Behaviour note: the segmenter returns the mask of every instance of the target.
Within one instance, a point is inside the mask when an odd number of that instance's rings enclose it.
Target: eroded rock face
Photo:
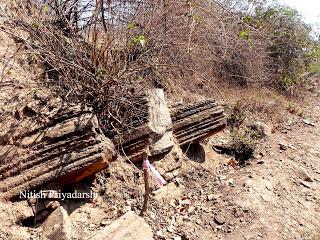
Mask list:
[[[180,146],[187,144],[196,143],[224,129],[226,125],[226,121],[223,108],[214,100],[206,100],[194,104],[186,105],[188,106],[180,105],[175,107],[171,109],[171,116],[173,124],[173,130],[174,136]]]
[[[97,233],[96,235],[88,239],[93,240],[153,240],[153,234],[151,229],[142,217],[140,217],[131,211],[128,212],[121,217],[113,222],[102,230]]]
[[[52,212],[42,225],[43,233],[43,235],[49,239],[50,240],[71,240],[72,238],[71,231],[72,225],[68,215],[66,211],[63,207],[59,207],[53,212]]]
[[[170,151],[174,144],[173,140],[172,123],[169,109],[167,105],[164,93],[162,89],[154,89],[152,90],[148,90],[145,94],[131,98],[128,101],[132,102],[132,108],[134,109],[136,116],[130,120],[132,122],[125,122],[117,131],[110,129],[106,129],[112,139],[117,147],[118,151],[126,158],[129,158],[132,162],[137,162],[147,158],[149,156],[155,156]]]
[[[15,136],[11,145],[5,145],[5,150],[1,156],[1,162],[5,163],[0,168],[0,198],[5,199],[11,199],[19,196],[21,191],[30,190],[50,182],[56,182],[63,185],[78,181],[108,167],[108,163],[116,158],[116,155],[113,144],[102,132],[99,128],[97,119],[91,111],[81,106],[73,106],[75,107],[62,108],[47,120],[46,123],[28,127]]]

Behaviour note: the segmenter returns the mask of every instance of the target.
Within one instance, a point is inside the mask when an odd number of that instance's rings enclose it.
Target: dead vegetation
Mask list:
[[[127,100],[130,95],[138,93],[147,87],[162,87],[172,96],[179,91],[223,97],[218,87],[227,83],[243,86],[279,86],[286,67],[275,60],[282,56],[275,44],[279,42],[282,47],[287,44],[282,36],[277,36],[274,40],[270,34],[275,26],[263,18],[268,14],[276,19],[280,17],[260,2],[255,6],[248,5],[252,9],[245,14],[234,10],[245,8],[245,4],[236,2],[238,7],[228,8],[216,1],[193,1],[179,2],[166,0],[160,3],[151,0],[134,2],[124,0],[116,1],[90,0],[86,1],[70,0],[60,3],[56,1],[20,1],[16,0],[6,7],[13,9],[10,15],[6,14],[10,34],[27,49],[29,63],[42,66],[44,83],[65,100],[73,102],[83,102],[93,107],[102,125],[107,126],[111,121],[115,126],[130,122],[121,118],[134,119],[134,106]],[[290,71],[286,76],[286,87],[291,87],[293,77]],[[252,15],[258,8],[262,11],[259,15],[260,19],[255,19]],[[293,47],[300,46],[297,42],[291,42]],[[287,64],[292,56],[285,55]]]

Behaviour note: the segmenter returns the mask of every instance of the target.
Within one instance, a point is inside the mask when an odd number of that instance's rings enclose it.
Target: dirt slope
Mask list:
[[[221,167],[222,173],[217,178],[226,180],[213,180],[216,185],[212,190],[212,184],[206,184],[207,180],[200,180],[204,185],[198,183],[192,184],[194,188],[202,187],[203,194],[220,194],[216,204],[211,204],[204,200],[203,205],[208,207],[213,213],[202,213],[196,216],[200,221],[195,231],[200,239],[312,239],[320,239],[320,132],[320,107],[319,98],[312,98],[304,109],[306,122],[301,118],[288,113],[288,122],[285,130],[272,134],[270,138],[265,140],[259,147],[261,154],[246,167],[236,170],[225,166]],[[224,219],[225,223],[220,225],[215,220],[214,216]],[[280,144],[285,145],[280,149]],[[212,230],[217,233],[212,235]]]
[[[320,123],[320,105],[318,100],[310,103],[306,108],[308,118],[316,126],[310,126],[304,123],[301,118],[293,119],[293,126],[288,126],[287,130],[273,135],[263,146],[263,157],[255,162],[250,166],[227,175],[235,180],[235,186],[229,193],[230,204],[234,203],[242,208],[247,210],[252,213],[253,217],[247,219],[247,223],[240,224],[238,229],[233,232],[228,234],[224,239],[309,239],[320,230]],[[281,150],[278,143],[283,143],[290,146],[285,150]],[[312,183],[304,180],[309,176],[304,172],[306,171],[312,179]],[[263,164],[257,164],[258,161]]]

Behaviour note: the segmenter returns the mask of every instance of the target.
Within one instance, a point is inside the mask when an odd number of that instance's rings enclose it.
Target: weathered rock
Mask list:
[[[280,150],[287,150],[288,147],[287,144],[283,143],[279,143]]]
[[[107,138],[104,135],[99,128],[97,119],[90,110],[84,109],[80,106],[76,106],[70,108],[62,109],[56,114],[51,119],[48,123],[36,128],[30,127],[15,137],[15,143],[8,151],[13,151],[15,154],[3,155],[1,161],[7,163],[0,166],[0,198],[10,199],[18,196],[20,192],[33,189],[46,183],[55,181],[63,185],[78,181],[95,173],[103,169],[107,168],[109,162],[115,159],[116,155],[114,149],[113,143]]]
[[[257,132],[255,133],[257,133],[259,137],[267,137],[271,136],[272,132],[271,126],[270,128],[267,124],[261,122],[257,122],[255,123],[251,126],[252,131],[253,130]]]
[[[153,234],[151,229],[145,221],[145,220],[134,213],[130,211],[118,219],[113,222],[95,235],[91,238],[88,239],[92,240],[153,240]]]
[[[49,239],[50,240],[70,240],[72,239],[71,232],[72,225],[68,215],[66,211],[63,207],[59,207],[53,212],[52,212],[42,225],[43,231],[43,235]]]
[[[172,123],[169,109],[167,105],[163,90],[161,89],[157,89],[147,92],[150,100],[150,122],[149,124],[152,130],[153,134],[151,137],[151,142],[149,148],[149,152],[150,156],[155,156],[167,152],[172,149],[174,145],[173,138]]]
[[[226,121],[223,108],[214,100],[206,100],[198,103],[185,106],[180,105],[171,109],[171,116],[173,124],[173,130],[174,136],[179,144],[180,145],[195,143],[200,141],[224,129],[226,125]]]
[[[225,128],[226,122],[222,107],[213,100],[204,101],[191,105],[184,106],[180,105],[170,108],[170,117],[162,90],[156,89],[130,100],[135,108],[138,115],[138,120],[124,123],[125,127],[121,127],[117,130],[107,129],[108,134],[118,147],[120,153],[134,162],[140,161],[150,156],[155,156],[169,151],[173,145],[172,130],[174,137],[180,146],[186,144],[197,142],[218,132]]]
[[[131,98],[128,101],[132,102],[132,108],[136,109],[133,116],[128,116],[123,124],[117,129],[106,129],[107,133],[115,143],[120,153],[134,162],[136,162],[147,158],[147,156],[155,156],[170,151],[174,144],[172,130],[172,122],[170,117],[170,113],[165,100],[163,89],[154,89],[146,92],[145,94]]]
[[[16,202],[13,207],[17,212],[16,217],[16,222],[20,222],[26,219],[34,217],[34,213],[32,207],[31,208],[27,200],[24,201]]]
[[[152,193],[155,199],[156,200],[160,202],[169,202],[173,199],[180,197],[183,194],[184,188],[182,185],[177,185],[173,182],[172,182],[167,185],[157,190]]]
[[[214,221],[219,225],[221,225],[225,224],[226,220],[225,219],[222,215],[217,215],[214,217]]]

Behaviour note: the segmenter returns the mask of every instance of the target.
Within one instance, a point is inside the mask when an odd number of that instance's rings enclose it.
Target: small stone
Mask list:
[[[173,237],[172,240],[182,240],[181,236],[175,236],[177,237]]]
[[[304,181],[300,181],[300,184],[303,186],[307,188],[311,188],[311,186],[308,182]]]
[[[108,219],[104,218],[100,221],[100,226],[106,226],[110,224],[112,222]]]
[[[226,221],[224,217],[220,215],[216,215],[214,218],[214,221],[219,225],[223,225]]]
[[[303,167],[299,166],[299,169],[304,181],[312,182],[314,181],[313,179],[307,171]]]
[[[228,181],[228,185],[232,187],[236,186],[235,185],[235,180],[233,179],[229,179]]]
[[[51,213],[42,226],[43,230],[43,235],[49,239],[53,239],[70,240],[72,239],[71,234],[71,227],[72,225],[68,215],[66,211],[63,207],[58,207],[55,211]]]
[[[227,177],[225,175],[222,175],[218,176],[219,180],[225,180]]]
[[[214,199],[215,199],[215,195],[213,194],[211,194],[207,196],[207,200],[210,201]]]
[[[307,125],[311,126],[315,126],[316,125],[308,120],[304,119],[303,118],[303,122]]]
[[[196,222],[198,225],[202,225],[202,221],[199,219],[197,219]]]
[[[171,233],[173,233],[175,231],[175,227],[173,226],[169,226],[168,228],[167,226],[167,231]]]
[[[194,206],[190,206],[188,210],[189,215],[190,214],[194,213],[195,209],[195,207]]]
[[[279,143],[280,149],[283,150],[287,150],[287,145],[283,143]]]
[[[266,188],[270,191],[274,190],[273,189],[272,184],[269,182],[266,183]]]
[[[294,146],[290,144],[289,143],[288,147],[294,150],[296,150],[298,149]]]
[[[165,235],[162,230],[160,230],[156,232],[156,236],[163,238],[165,237]]]
[[[254,154],[253,157],[255,159],[260,159],[262,156],[259,154]]]

